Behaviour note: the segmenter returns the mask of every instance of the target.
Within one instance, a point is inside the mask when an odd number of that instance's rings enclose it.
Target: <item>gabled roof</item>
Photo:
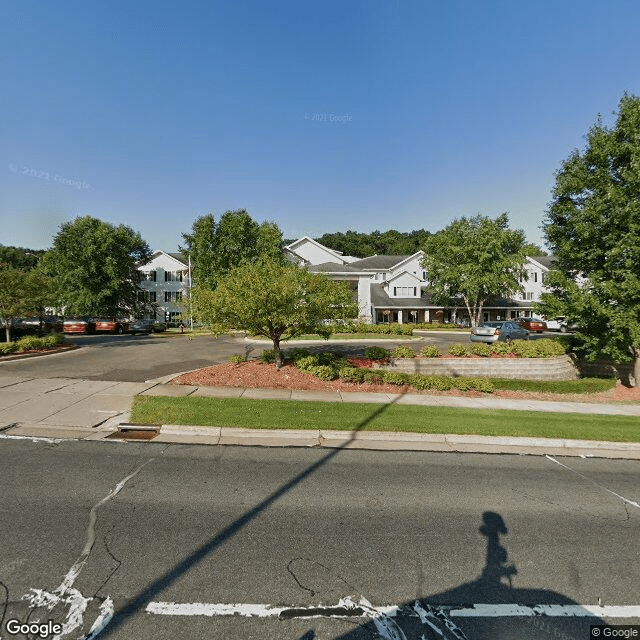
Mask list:
[[[349,258],[342,255],[342,253],[327,247],[307,236],[304,236],[284,247],[286,249],[296,254],[296,248],[300,245],[305,243],[309,243],[335,256],[338,261],[342,262],[349,261],[345,258]]]
[[[371,287],[371,302],[374,307],[378,308],[411,308],[416,309],[429,307],[431,303],[431,297],[427,292],[423,291],[421,297],[417,298],[391,298],[384,289],[382,284],[373,284]]]
[[[536,263],[546,269],[551,269],[553,265],[556,261],[556,257],[552,255],[550,256],[526,256],[530,261]]]
[[[386,284],[388,285],[392,283],[405,274],[411,277],[410,278],[414,280],[418,283],[423,283],[423,280],[414,274],[405,269],[403,269],[393,274],[393,276],[387,279]]]
[[[159,257],[165,256],[171,260],[176,263],[176,268],[180,269],[188,266],[188,262],[184,258],[182,254],[177,252],[171,253],[160,250],[155,250],[150,259],[146,263],[138,264],[138,268],[140,268],[150,264],[154,260]]]
[[[359,274],[366,275],[362,269],[355,268],[353,264],[340,264],[329,262],[316,265],[310,265],[307,267],[309,271],[316,273],[322,273]]]
[[[403,255],[376,255],[361,259],[351,263],[351,266],[359,269],[360,270],[387,270],[391,269],[411,256]]]

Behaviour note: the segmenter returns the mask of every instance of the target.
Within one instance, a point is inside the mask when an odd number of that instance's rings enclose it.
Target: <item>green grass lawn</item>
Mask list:
[[[317,429],[428,433],[470,434],[496,436],[516,436],[640,442],[640,421],[637,417],[524,411],[465,409],[388,404],[367,404],[345,403],[188,397],[136,396],[132,404],[131,422],[141,424],[175,424],[274,429]]]

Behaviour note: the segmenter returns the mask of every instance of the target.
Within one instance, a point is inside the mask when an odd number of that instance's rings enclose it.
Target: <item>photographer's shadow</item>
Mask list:
[[[560,593],[549,590],[513,587],[518,572],[515,564],[508,564],[508,554],[501,538],[509,532],[501,514],[488,511],[483,514],[479,531],[487,540],[486,562],[481,574],[477,579],[449,590],[401,605],[397,612],[374,619],[342,636],[339,640],[361,640],[367,638],[390,638],[404,640],[571,640],[590,637],[589,629],[591,625],[606,624],[601,618],[590,615],[583,609],[555,609],[572,613],[568,615],[547,615],[553,610],[543,611],[547,605],[578,605],[574,601]]]

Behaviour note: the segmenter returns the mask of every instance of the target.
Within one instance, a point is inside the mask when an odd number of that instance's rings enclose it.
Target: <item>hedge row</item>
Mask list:
[[[505,355],[513,353],[526,358],[544,358],[565,355],[569,350],[569,342],[560,338],[554,339],[542,339],[534,341],[516,340],[509,344],[505,342],[496,342],[491,344],[483,343],[455,343],[450,345],[447,350],[448,355],[463,356],[475,355],[489,358],[492,354]],[[391,352],[380,347],[372,347],[367,350],[366,356],[370,359],[384,359],[391,356],[397,359],[404,358],[413,358],[418,355],[413,348],[407,345],[400,345]],[[421,349],[420,354],[424,357],[438,357],[441,353],[437,345],[428,345]]]
[[[387,383],[401,386],[408,385],[420,390],[448,390],[452,389],[467,390],[475,390],[490,393],[495,389],[488,378],[474,377],[453,377],[433,375],[413,374],[369,369],[364,367],[353,367],[345,357],[327,352],[315,355],[310,354],[303,349],[297,349],[287,354],[287,359],[292,361],[299,370],[314,375],[323,381],[330,381],[338,378],[343,381],[358,384],[366,383],[373,384]]]
[[[36,350],[45,350],[61,344],[64,340],[63,336],[59,334],[54,334],[44,337],[26,336],[16,341],[5,343],[0,343],[0,355]]]

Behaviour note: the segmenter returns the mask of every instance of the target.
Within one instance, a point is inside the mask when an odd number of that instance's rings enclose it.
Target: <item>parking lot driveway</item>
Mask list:
[[[186,336],[166,337],[156,336],[96,335],[72,337],[68,341],[77,345],[78,349],[57,354],[0,363],[0,377],[13,376],[26,379],[35,378],[66,378],[90,380],[104,380],[126,382],[142,382],[227,361],[229,355],[241,353],[251,356],[261,353],[265,346],[245,343],[242,337],[224,337],[199,336],[189,340]]]

